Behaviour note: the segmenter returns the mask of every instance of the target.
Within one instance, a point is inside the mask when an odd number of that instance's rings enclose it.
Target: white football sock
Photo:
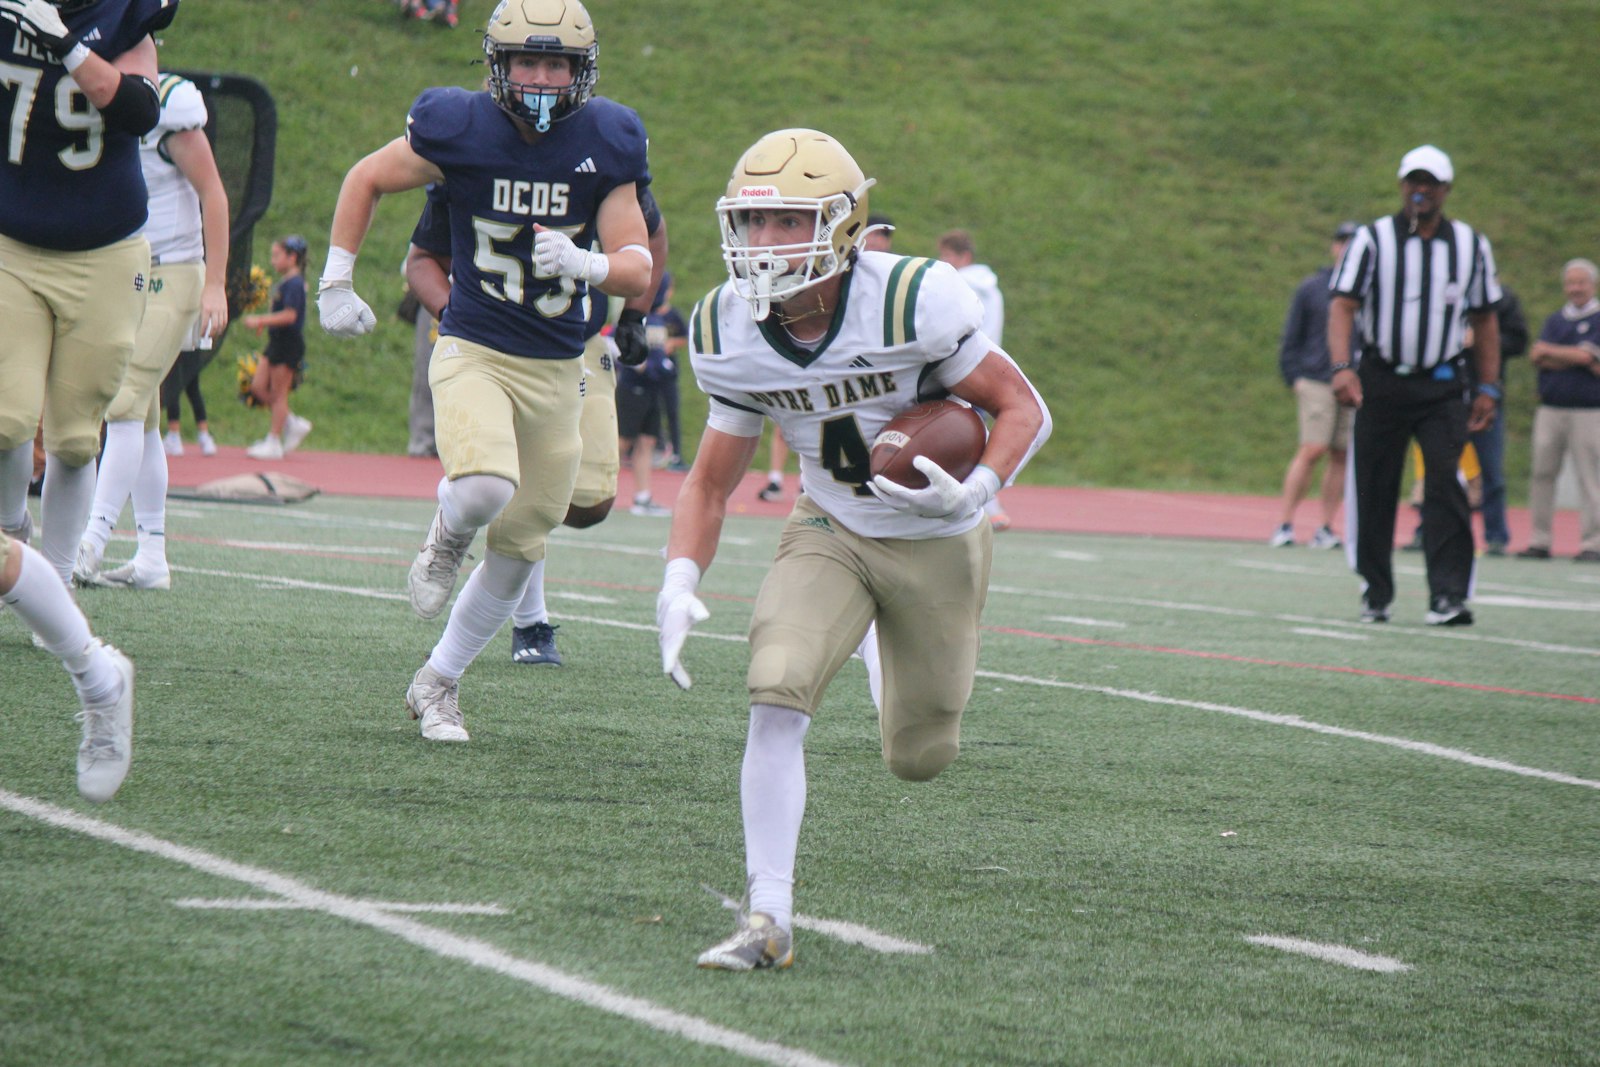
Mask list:
[[[159,561],[164,566],[166,561],[164,531],[169,473],[167,458],[159,431],[149,431],[144,434],[143,458],[132,488],[132,501],[139,542],[137,555]]]
[[[105,447],[99,464],[91,510],[82,541],[93,548],[97,558],[103,553],[132,490],[143,460],[145,438],[142,421],[119,421],[107,424]]]
[[[73,678],[80,695],[92,701],[107,699],[116,692],[122,680],[104,648],[94,641],[85,617],[43,556],[29,546],[13,543],[10,551],[21,555],[21,567],[14,586],[0,598],[26,622],[51,654],[60,659]]]
[[[486,550],[483,564],[474,569],[452,607],[443,635],[429,656],[429,666],[447,678],[459,678],[510,617],[526,587],[531,563]]]
[[[520,628],[547,621],[549,617],[544,594],[544,579],[545,561],[541,560],[535,563],[522,598],[512,615],[514,625]]]
[[[868,674],[869,688],[874,705],[881,715],[883,699],[883,675],[875,620],[869,627],[856,652],[862,657]]]
[[[42,531],[40,537],[40,551],[65,584],[70,584],[79,545],[84,535],[94,497],[96,474],[93,462],[79,467],[69,467],[57,456],[48,454],[41,504]]]
[[[811,718],[801,711],[772,705],[751,705],[749,732],[741,772],[741,801],[745,838],[750,910],[767,913],[783,929],[792,928],[794,867],[806,798],[806,782],[803,743]]]
[[[33,445],[30,441],[11,449],[0,451],[0,528],[15,530],[21,527],[27,514],[27,490],[32,479]]]

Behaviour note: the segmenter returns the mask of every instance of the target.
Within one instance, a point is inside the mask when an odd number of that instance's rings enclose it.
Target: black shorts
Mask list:
[[[619,437],[631,440],[640,436],[661,437],[661,410],[660,391],[656,384],[647,382],[642,384],[618,385],[616,392],[616,400]]]

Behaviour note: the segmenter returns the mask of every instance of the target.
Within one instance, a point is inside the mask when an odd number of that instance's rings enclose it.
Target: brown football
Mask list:
[[[957,480],[964,480],[978,465],[986,445],[987,433],[983,420],[974,409],[953,400],[943,399],[920,403],[896,415],[874,439],[870,453],[869,465],[872,476],[880,475],[907,488],[918,489],[928,486],[928,478],[912,464],[913,458],[926,455]]]

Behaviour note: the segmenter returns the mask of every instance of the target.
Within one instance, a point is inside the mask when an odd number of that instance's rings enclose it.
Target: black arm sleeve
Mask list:
[[[160,104],[156,86],[142,76],[123,73],[112,100],[100,111],[108,127],[140,137],[155,127],[160,117]]]

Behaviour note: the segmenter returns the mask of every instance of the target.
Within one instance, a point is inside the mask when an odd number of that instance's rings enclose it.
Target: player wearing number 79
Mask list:
[[[751,465],[765,419],[771,417],[800,461],[803,491],[785,527],[750,621],[749,728],[741,778],[748,896],[734,935],[700,955],[700,966],[740,970],[790,964],[794,865],[805,800],[804,735],[825,689],[875,621],[882,666],[881,749],[891,773],[911,781],[931,779],[957,758],[961,717],[975,681],[979,621],[991,568],[992,534],[982,508],[1040,447],[1052,428],[1046,405],[1015,363],[983,333],[981,304],[951,266],[937,261],[863,250],[871,182],[840,143],[816,130],[790,129],[767,134],[742,156],[717,207],[729,280],[701,300],[690,317],[690,360],[700,386],[709,396],[708,425],[675,507],[657,610],[663,670],[685,689],[691,683],[680,659],[690,627],[709,616],[695,589],[716,551],[729,497]],[[996,415],[977,470],[960,482],[923,456],[914,461],[930,482],[918,490],[869,476],[870,443],[893,417],[918,402],[950,393]]]
[[[580,460],[584,330],[593,289],[624,297],[639,296],[648,288],[652,261],[636,188],[649,182],[644,125],[631,109],[592,94],[598,74],[595,29],[579,0],[503,0],[490,16],[483,44],[490,72],[486,92],[441,88],[423,91],[408,113],[406,134],[355,163],[340,190],[317,307],[325,330],[341,337],[368,333],[376,319],[352,287],[354,261],[381,195],[438,184],[450,207],[452,285],[430,366],[438,450],[446,473],[438,489],[439,508],[408,578],[412,605],[424,619],[441,614],[452,592],[463,558],[479,527],[488,526],[485,558],[463,588],[440,639],[407,692],[407,705],[429,741],[468,741],[458,701],[458,679],[511,614],[552,531],[566,515]],[[597,237],[607,252],[587,251]]]
[[[149,245],[139,232],[147,215],[147,196],[139,160],[139,137],[158,123],[157,54],[151,35],[172,22],[178,0],[0,0],[0,239],[0,322],[6,334],[0,349],[0,527],[20,540],[29,520],[26,501],[32,444],[42,413],[47,466],[43,502],[42,553],[63,582],[68,582],[93,499],[101,421],[124,376],[144,310],[151,266]]]

